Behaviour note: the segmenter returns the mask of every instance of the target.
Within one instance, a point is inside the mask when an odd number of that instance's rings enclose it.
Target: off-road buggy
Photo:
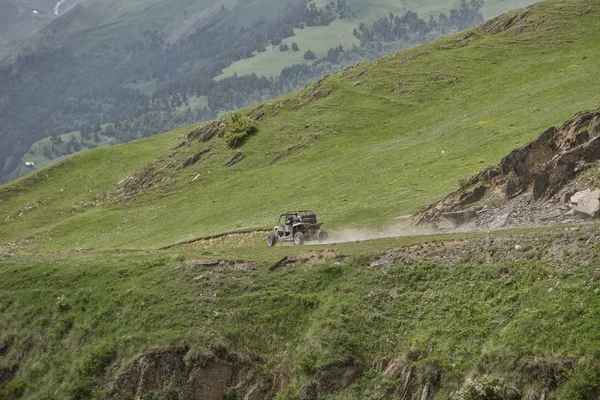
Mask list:
[[[322,223],[317,222],[316,214],[310,210],[301,210],[299,211],[290,211],[280,215],[278,223],[274,228],[274,232],[268,236],[268,246],[275,246],[278,241],[286,242],[292,242],[296,245],[301,245],[306,241],[325,241],[329,238],[327,232],[321,230]]]

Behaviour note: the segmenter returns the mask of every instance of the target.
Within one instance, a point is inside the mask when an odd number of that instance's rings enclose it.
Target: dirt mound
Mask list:
[[[434,223],[443,228],[493,229],[508,226],[539,225],[550,225],[559,222],[569,223],[595,216],[600,208],[599,193],[588,189],[596,184],[594,176],[600,160],[600,109],[577,114],[560,128],[551,128],[542,133],[539,138],[523,148],[515,150],[505,157],[498,166],[486,168],[471,178],[464,188],[431,205],[415,218],[417,224]]]

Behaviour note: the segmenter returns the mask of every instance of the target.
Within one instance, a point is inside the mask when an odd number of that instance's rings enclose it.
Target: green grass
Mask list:
[[[7,216],[36,201],[45,200],[44,204],[9,222],[0,222],[0,231],[5,242],[26,238],[41,249],[89,247],[94,248],[143,248],[166,245],[186,239],[235,230],[270,227],[282,209],[314,208],[329,229],[368,226],[378,228],[391,223],[396,216],[410,214],[457,188],[458,179],[467,178],[485,166],[496,163],[511,150],[535,138],[549,126],[560,125],[578,111],[597,107],[600,99],[596,77],[599,71],[598,10],[581,15],[582,1],[560,3],[544,3],[529,14],[525,31],[516,36],[513,30],[495,36],[479,31],[465,47],[457,44],[458,35],[378,60],[326,78],[318,89],[331,94],[296,110],[315,86],[265,104],[267,117],[259,123],[259,131],[243,145],[244,161],[230,168],[224,166],[234,153],[217,137],[207,144],[194,143],[173,157],[162,156],[160,169],[174,159],[178,163],[209,146],[212,154],[190,167],[174,171],[172,179],[136,196],[136,200],[125,205],[106,203],[74,213],[71,206],[104,192],[114,193],[116,183],[180,143],[185,129],[136,143],[83,153],[0,190],[0,215]],[[305,144],[272,166],[267,166],[278,154],[295,144]]]
[[[13,346],[0,360],[0,366],[21,365],[15,380],[25,389],[25,399],[68,398],[75,381],[106,385],[137,355],[153,348],[188,343],[196,352],[210,352],[213,346],[222,346],[241,357],[260,354],[262,361],[250,366],[259,373],[293,373],[292,387],[295,391],[311,381],[313,372],[329,365],[358,360],[368,366],[382,359],[411,360],[419,376],[435,369],[441,374],[439,398],[445,398],[462,385],[464,377],[490,374],[523,391],[531,385],[544,385],[539,376],[524,367],[534,362],[541,366],[566,365],[565,373],[552,390],[559,396],[582,395],[596,383],[582,378],[597,366],[598,316],[597,242],[585,241],[598,230],[595,226],[576,232],[506,232],[496,235],[497,243],[505,240],[508,253],[516,243],[524,243],[528,252],[490,263],[485,262],[485,251],[474,241],[469,252],[456,262],[425,259],[379,269],[368,267],[370,257],[388,248],[446,240],[488,240],[485,235],[438,236],[390,239],[328,246],[349,258],[325,260],[324,264],[287,266],[271,272],[268,267],[284,255],[301,257],[324,246],[293,247],[283,246],[265,251],[264,243],[247,242],[242,250],[232,241],[221,249],[233,259],[243,253],[244,259],[258,262],[254,268],[230,270],[193,263],[199,258],[220,258],[218,246],[202,250],[196,247],[182,247],[165,252],[62,252],[40,255],[17,255],[0,257],[0,310],[0,342],[13,337]],[[368,392],[386,399],[385,386],[379,386],[380,373],[373,369],[343,393],[365,399]],[[541,260],[557,237],[579,242],[580,250],[562,259]],[[91,358],[105,357],[103,366],[88,363]]]

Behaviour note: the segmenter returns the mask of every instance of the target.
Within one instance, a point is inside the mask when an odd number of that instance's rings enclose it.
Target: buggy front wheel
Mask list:
[[[276,245],[278,239],[276,235],[274,234],[272,234],[268,236],[268,238],[267,243],[268,241],[268,246],[272,247]]]

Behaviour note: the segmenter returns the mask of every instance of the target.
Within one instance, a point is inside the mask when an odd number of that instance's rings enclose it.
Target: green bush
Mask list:
[[[242,145],[248,137],[258,132],[258,128],[255,122],[249,118],[241,116],[239,113],[232,113],[225,126],[221,128],[218,135],[224,139],[230,148],[236,148]]]

